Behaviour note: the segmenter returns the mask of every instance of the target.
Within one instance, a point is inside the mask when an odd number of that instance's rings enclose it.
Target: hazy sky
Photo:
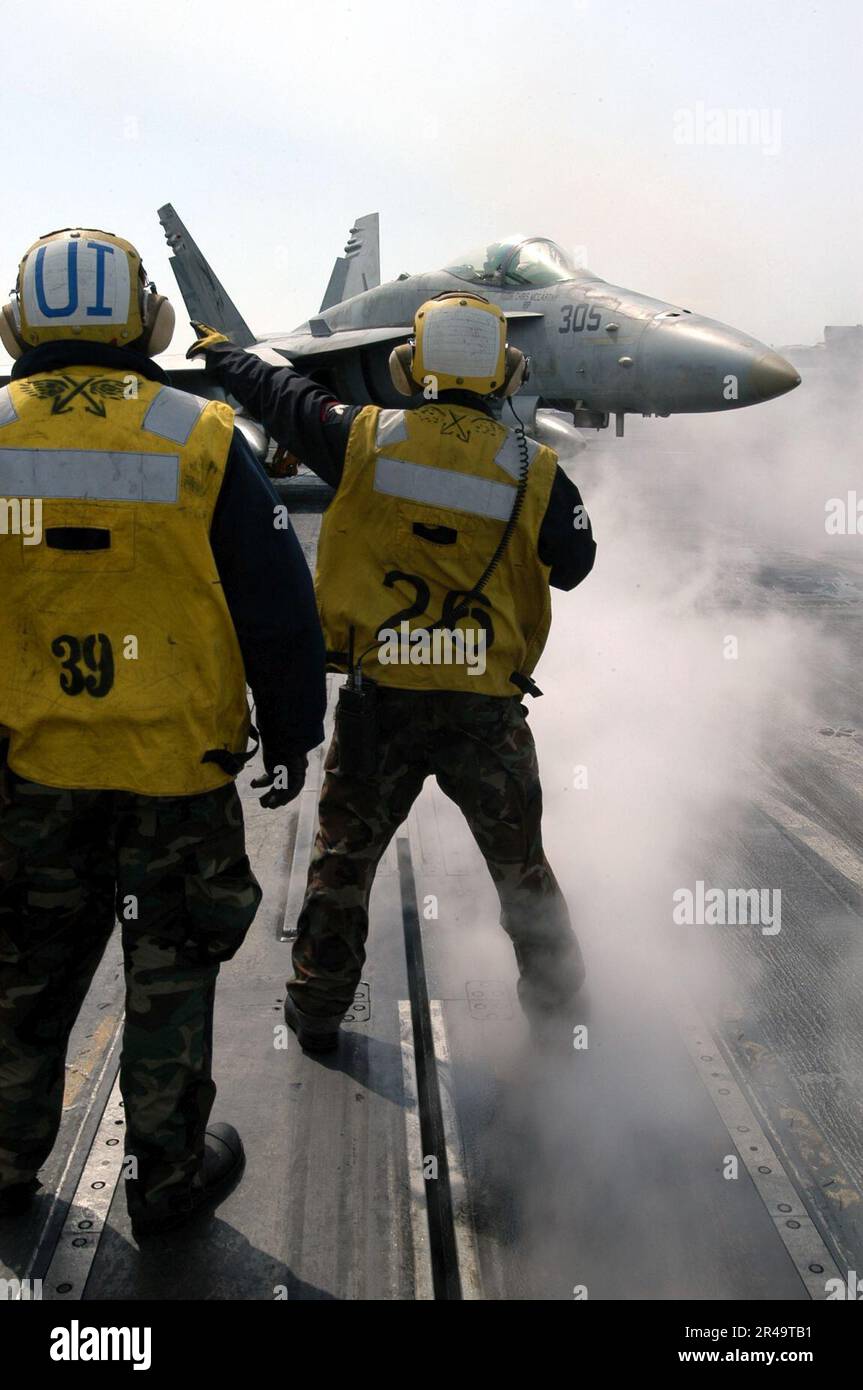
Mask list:
[[[21,252],[40,233],[72,223],[110,228],[135,241],[160,289],[178,297],[155,209],[172,201],[246,317],[258,331],[292,328],[317,309],[333,263],[357,214],[381,211],[383,278],[442,265],[477,242],[520,230],[586,249],[587,264],[604,278],[714,316],[774,344],[817,341],[825,324],[863,321],[860,55],[863,50],[863,6],[856,0],[811,4],[798,0],[656,0],[650,4],[605,0],[391,3],[158,0],[83,7],[58,0],[3,0],[5,61],[0,110],[5,138],[2,267],[9,287]],[[741,109],[760,113],[747,143],[716,143]],[[174,348],[191,340],[184,318]]]

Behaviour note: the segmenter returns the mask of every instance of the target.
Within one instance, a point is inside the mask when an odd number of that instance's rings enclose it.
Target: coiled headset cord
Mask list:
[[[514,408],[511,396],[507,402],[517,422],[516,436],[520,453],[520,468],[516,494],[507,524],[495,551],[479,581],[465,597],[469,598],[480,594],[490,579],[505,552],[519,519],[527,489],[530,460],[524,425]]]

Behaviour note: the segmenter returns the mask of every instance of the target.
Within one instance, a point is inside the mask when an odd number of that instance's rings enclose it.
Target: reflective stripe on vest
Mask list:
[[[504,470],[518,482],[522,467],[522,447],[517,434],[511,433],[507,437],[494,459],[495,464]],[[527,447],[528,458],[531,464],[540,446],[534,441],[529,439],[525,436],[524,443]]]
[[[14,406],[8,386],[0,389],[0,427],[17,421],[18,416]]]
[[[433,506],[444,507],[498,520],[507,520],[512,510],[516,490],[507,485],[467,474],[457,474],[451,469],[440,469],[403,460],[381,456],[376,459],[374,486],[375,491]]]
[[[376,447],[380,450],[390,445],[405,442],[408,437],[407,425],[404,410],[381,410],[376,431]]]
[[[130,452],[57,449],[0,449],[0,494],[44,498],[177,503],[179,488],[179,459],[176,455],[149,454]]]
[[[184,445],[207,404],[207,400],[166,386],[161,389],[146,412],[142,425],[143,429],[162,438]]]

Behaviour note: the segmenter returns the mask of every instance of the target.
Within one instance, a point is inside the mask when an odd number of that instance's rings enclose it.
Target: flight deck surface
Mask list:
[[[697,932],[683,945],[643,934],[611,893],[606,917],[579,913],[577,815],[570,828],[558,815],[548,828],[549,855],[562,871],[590,970],[576,1029],[550,1043],[534,1040],[517,1004],[514,954],[497,921],[496,895],[457,808],[430,781],[383,859],[374,887],[368,961],[339,1052],[322,1058],[303,1053],[281,1017],[292,937],[312,840],[324,750],[312,754],[307,788],[291,807],[262,810],[245,774],[241,779],[251,860],[265,893],[245,948],[222,971],[216,1007],[214,1115],[238,1126],[248,1152],[245,1177],[212,1215],[139,1248],[131,1234],[122,1191],[122,1108],[116,1086],[123,994],[118,942],[109,946],[72,1039],[63,1126],[33,1214],[1,1234],[0,1276],[42,1279],[45,1300],[497,1300],[824,1299],[826,1282],[863,1262],[860,1079],[859,982],[852,974],[861,928],[859,835],[848,831],[863,783],[860,742],[813,732],[782,769],[774,766],[721,844],[706,845],[701,862],[717,881],[777,885],[787,904],[781,934],[728,931],[703,968]],[[855,692],[837,668],[834,692],[837,728],[850,718]],[[312,560],[319,518],[299,512],[294,524]],[[541,766],[545,767],[541,718],[537,715]]]

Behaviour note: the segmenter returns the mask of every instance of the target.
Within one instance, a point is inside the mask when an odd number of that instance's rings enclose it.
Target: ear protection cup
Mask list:
[[[421,383],[417,382],[411,374],[414,353],[411,343],[397,345],[392,351],[389,358],[390,375],[396,389],[405,396],[412,396],[422,389]],[[529,359],[516,347],[507,345],[505,351],[504,380],[501,386],[492,394],[499,398],[505,398],[516,393],[529,378],[530,372]]]
[[[142,350],[152,356],[156,356],[167,348],[173,336],[175,325],[175,311],[167,297],[155,292],[151,292],[146,295],[142,308],[145,324],[145,333],[139,341]]]
[[[516,393],[521,386],[529,379],[529,359],[516,347],[507,345],[505,351],[505,360],[504,381],[501,387],[494,394],[501,398],[506,398]]]
[[[12,302],[3,305],[0,314],[0,343],[11,358],[18,359],[27,349],[27,345],[20,336],[19,329],[19,320],[16,303]]]
[[[413,361],[413,347],[408,343],[397,345],[392,351],[389,358],[389,365],[390,375],[394,386],[401,394],[410,397],[422,388],[416,383],[411,375],[411,369]]]

